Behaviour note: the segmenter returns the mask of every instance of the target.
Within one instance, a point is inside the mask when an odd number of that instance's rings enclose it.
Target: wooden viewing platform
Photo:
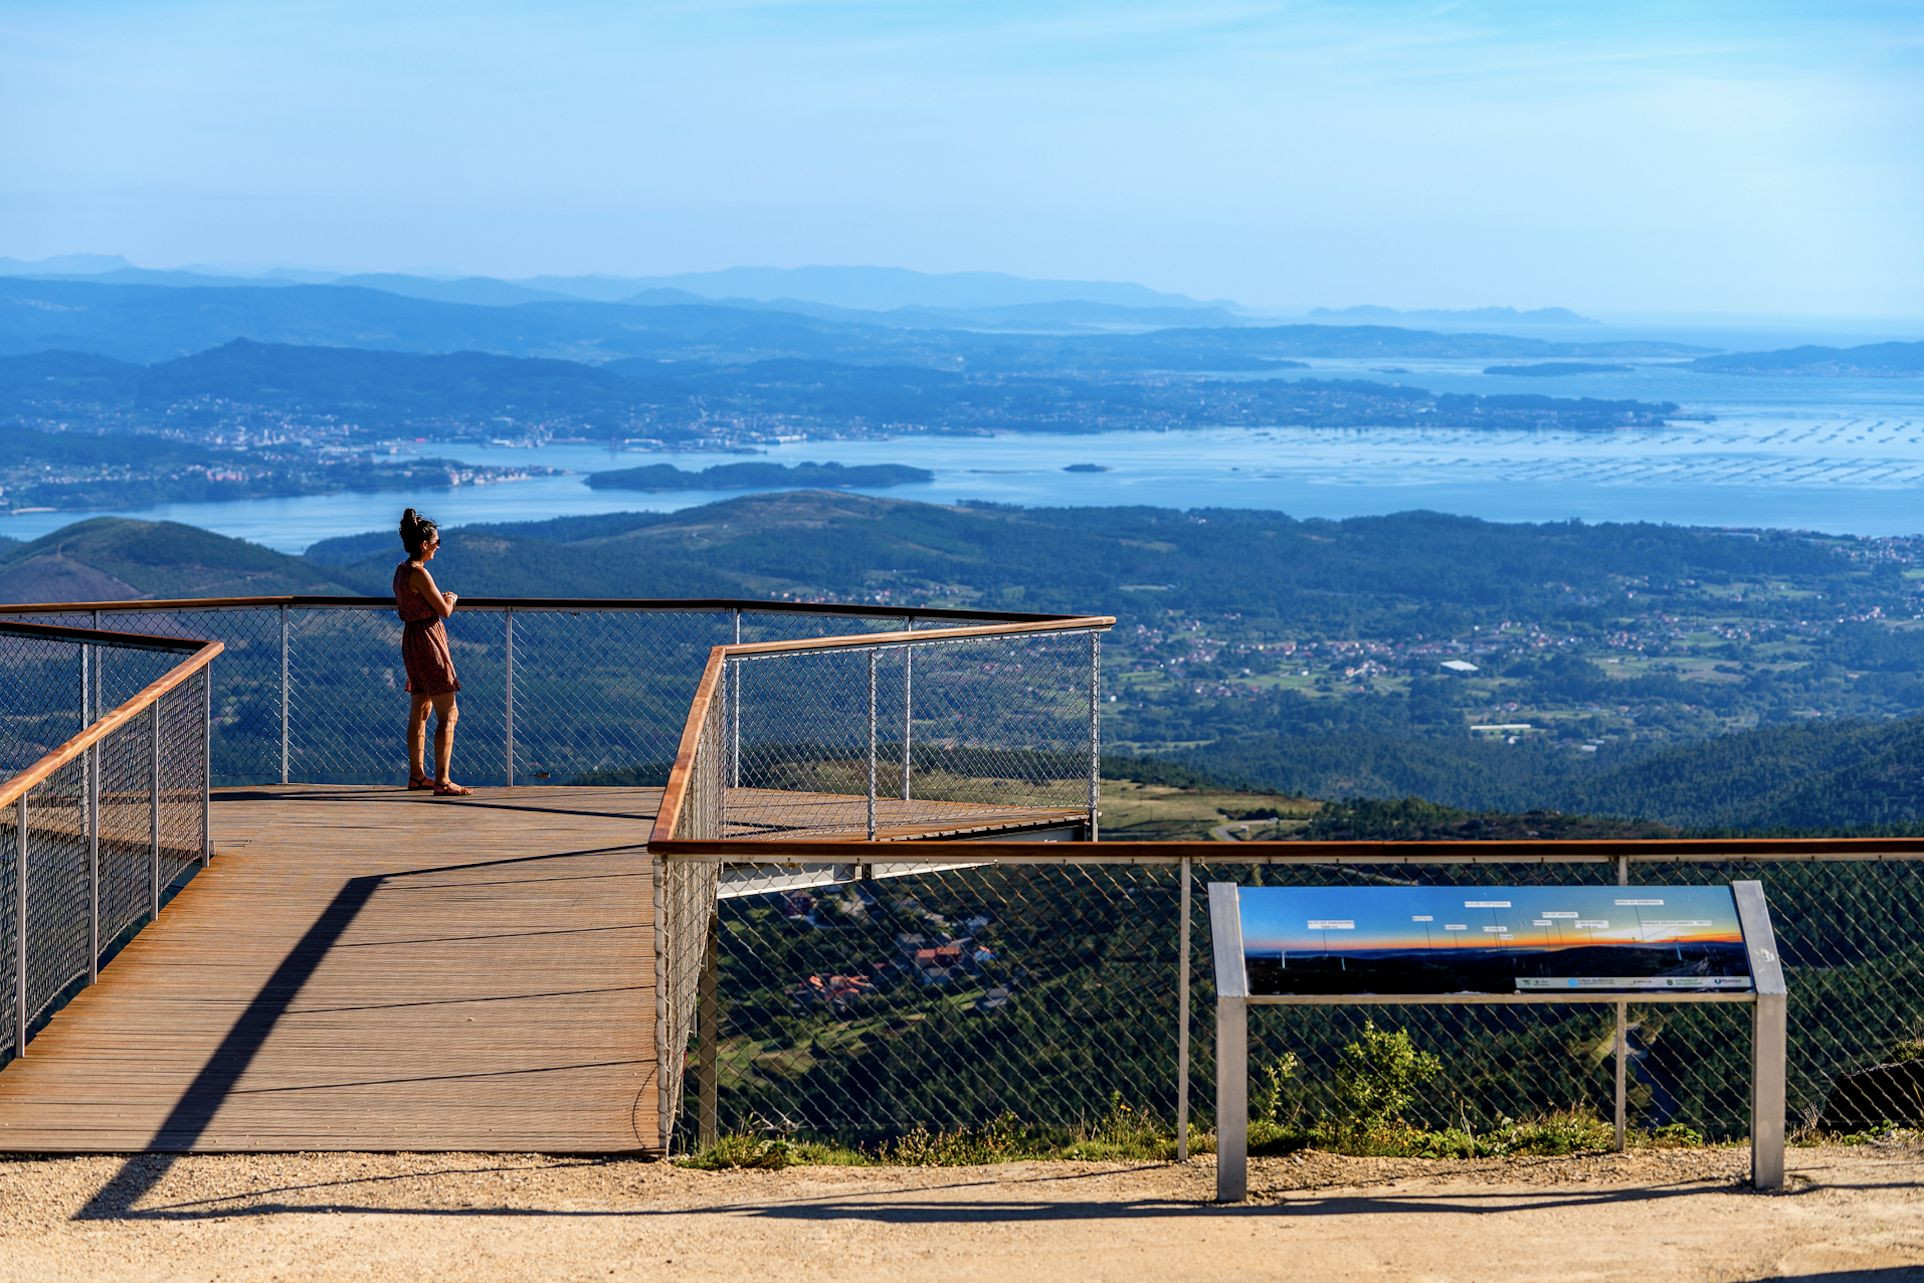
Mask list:
[[[484,790],[455,802],[393,788],[289,786],[215,792],[212,813],[216,858],[0,1075],[0,1152],[204,1152],[301,1150],[631,1152],[658,1148],[652,862],[645,845],[660,789],[544,787]],[[897,801],[878,808],[891,837],[987,834],[1080,821],[1080,812]],[[746,831],[776,836],[850,819],[859,834],[862,798],[769,793],[766,824],[746,791]]]

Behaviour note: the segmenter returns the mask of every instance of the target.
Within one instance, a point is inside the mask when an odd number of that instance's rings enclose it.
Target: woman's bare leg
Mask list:
[[[436,720],[435,751],[437,768],[436,785],[438,791],[449,791],[460,788],[451,779],[451,759],[455,727],[458,721],[458,708],[455,694],[450,692],[432,697],[432,704]]]
[[[424,764],[425,750],[426,725],[431,703],[430,697],[416,694],[411,696],[407,733],[407,740],[409,756],[409,779],[412,784],[427,777]]]

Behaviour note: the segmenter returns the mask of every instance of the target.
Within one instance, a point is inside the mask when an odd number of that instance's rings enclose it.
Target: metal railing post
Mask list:
[[[707,917],[705,953],[699,983],[698,1012],[698,1145],[702,1150],[711,1148],[719,1141],[718,1106],[719,1086],[718,1071],[719,1023],[718,978],[719,952],[719,913],[711,910]]]
[[[26,1054],[27,1022],[28,927],[27,916],[28,878],[28,808],[24,793],[16,802],[16,820],[17,834],[15,879],[15,956],[16,970],[14,978],[14,1055],[21,1058]]]
[[[1092,842],[1099,839],[1100,757],[1099,708],[1100,670],[1100,633],[1091,631],[1090,636],[1089,736],[1090,742],[1088,793],[1088,837]]]
[[[904,670],[903,681],[903,714],[902,729],[903,733],[901,771],[901,797],[905,802],[911,800],[911,749],[913,694],[913,644],[903,647]],[[914,631],[914,616],[909,616],[905,622],[905,631]]]
[[[98,981],[101,946],[100,935],[100,797],[101,745],[97,744],[88,750],[86,764],[87,813],[89,865],[88,870],[89,930],[88,983]]]
[[[504,608],[505,684],[504,702],[505,708],[505,770],[506,786],[513,787],[515,783],[514,673],[514,638],[513,629],[514,615],[513,608]]]
[[[211,746],[212,742],[211,719],[212,666],[202,667],[200,674],[202,697],[201,719],[200,858],[200,867],[204,869],[210,864],[212,851],[211,830]]]
[[[96,744],[86,750],[82,761],[85,821],[88,844],[88,885],[89,941],[88,972],[89,984],[98,979],[99,935],[99,798],[98,778],[100,746]],[[92,670],[96,661],[95,648],[82,645],[81,650],[81,720],[84,728],[98,719],[98,680]]]
[[[871,648],[868,652],[867,677],[868,742],[867,753],[866,824],[867,839],[872,842],[876,839],[877,825],[877,685],[879,652]]]
[[[740,722],[741,704],[740,681],[742,670],[742,660],[734,660],[731,665],[734,680],[727,683],[727,691],[731,722],[731,734],[729,758],[730,765],[729,778],[731,787],[740,787]],[[742,613],[738,608],[731,611],[733,620],[732,640],[735,645],[741,644],[742,626]]]
[[[150,765],[149,779],[150,795],[150,921],[157,920],[160,907],[161,884],[160,871],[161,859],[160,808],[161,786],[161,704],[157,701],[151,706]]]
[[[1627,1001],[1620,1000],[1615,1003],[1615,1024],[1614,1037],[1615,1059],[1614,1086],[1614,1144],[1617,1152],[1624,1152],[1627,1146]],[[1618,886],[1627,886],[1629,873],[1627,856],[1620,855],[1615,858]]]
[[[104,649],[88,648],[95,650],[93,661],[92,698],[90,714],[83,719],[89,724],[99,720],[101,713],[102,695],[101,688],[104,669]],[[97,631],[100,627],[100,611],[90,611],[91,627]]]
[[[1183,856],[1180,862],[1178,1041],[1177,1161],[1187,1161],[1189,1154],[1190,1074],[1190,1023],[1192,872],[1191,857]]]
[[[290,783],[289,688],[289,612],[285,604],[279,607],[280,646],[279,655],[280,766],[279,771],[280,783],[284,785]]]

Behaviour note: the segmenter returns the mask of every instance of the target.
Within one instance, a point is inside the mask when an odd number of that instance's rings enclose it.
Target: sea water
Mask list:
[[[986,501],[1033,506],[1131,505],[1271,509],[1302,517],[1334,518],[1427,509],[1504,521],[1654,521],[1695,525],[1792,528],[1867,535],[1924,534],[1924,379],[1760,378],[1692,373],[1673,362],[1636,361],[1628,372],[1536,378],[1491,377],[1484,361],[1321,361],[1268,377],[1366,379],[1439,391],[1675,401],[1682,409],[1670,427],[1608,431],[1536,431],[1358,426],[1337,428],[1221,427],[1160,432],[1035,433],[789,442],[750,455],[707,451],[616,451],[603,446],[552,444],[537,449],[454,442],[413,447],[417,453],[472,463],[564,469],[563,475],[439,491],[356,493],[115,509],[114,515],[183,522],[294,553],[327,536],[390,529],[400,508],[413,503],[447,526],[621,511],[668,511],[732,497],[743,492],[689,491],[654,493],[591,489],[584,480],[589,472],[663,461],[691,469],[750,457],[772,462],[906,463],[933,471],[933,481],[870,492],[928,502]],[[91,514],[29,513],[0,518],[0,535],[31,539]],[[1102,471],[1064,471],[1081,463]]]

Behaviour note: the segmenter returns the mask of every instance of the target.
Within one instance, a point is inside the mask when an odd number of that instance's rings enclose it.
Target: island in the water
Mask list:
[[[1690,362],[1688,368],[1701,372],[1758,375],[1795,375],[1829,377],[1924,377],[1924,341],[1894,341],[1848,348],[1806,346],[1763,352],[1733,353],[1702,357]]]
[[[649,491],[689,491],[878,488],[931,482],[935,475],[928,470],[904,465],[884,464],[845,466],[837,462],[784,464],[756,462],[738,462],[689,471],[665,463],[589,474],[587,484],[592,488]]]
[[[1104,473],[1111,470],[1108,466],[1089,462],[1081,462],[1063,466],[1062,471],[1072,473]]]
[[[1494,375],[1518,377],[1553,377],[1576,375],[1629,372],[1633,367],[1619,364],[1573,362],[1544,362],[1524,365],[1505,365],[1486,367],[1483,372],[1487,375]]]

